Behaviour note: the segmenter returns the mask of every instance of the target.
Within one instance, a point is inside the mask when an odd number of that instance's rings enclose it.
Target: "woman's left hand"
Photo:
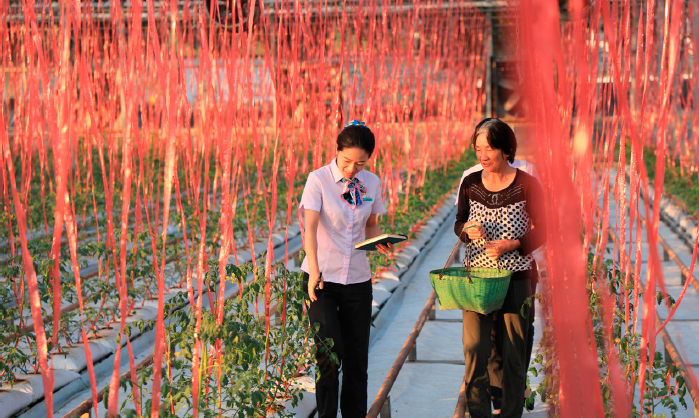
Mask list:
[[[496,260],[506,253],[512,251],[516,250],[519,246],[519,240],[495,240],[486,242],[485,248],[486,246],[485,252],[487,256],[494,260]]]
[[[393,244],[389,243],[385,243],[387,244],[378,244],[376,247],[378,251],[382,254],[386,255],[391,253],[392,252],[394,248]]]

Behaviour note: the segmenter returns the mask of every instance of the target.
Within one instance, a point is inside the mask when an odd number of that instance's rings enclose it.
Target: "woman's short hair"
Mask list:
[[[517,147],[517,141],[514,133],[508,124],[496,118],[485,118],[477,125],[471,138],[471,145],[475,151],[477,137],[481,134],[485,133],[489,145],[494,149],[501,150],[507,157],[508,163],[513,163],[515,158]]]
[[[372,131],[364,125],[346,125],[338,135],[337,140],[337,150],[341,151],[346,148],[356,148],[364,150],[371,156],[375,148],[375,137]]]

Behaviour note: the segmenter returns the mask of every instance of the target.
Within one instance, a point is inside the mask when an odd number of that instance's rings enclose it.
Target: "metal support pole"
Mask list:
[[[687,277],[684,272],[682,273],[681,274],[681,285],[684,286],[687,280]]]
[[[669,254],[666,249],[663,249],[663,261],[665,262],[670,261],[670,257]]]
[[[457,403],[453,417],[454,418],[465,418],[465,414],[467,409],[466,396],[466,387],[465,382],[462,382],[459,395],[457,401]]]
[[[669,352],[667,348],[668,347],[664,347],[664,359],[666,363],[672,363],[672,360]]]
[[[417,357],[416,344],[413,344],[413,345],[408,355],[408,357],[407,361],[410,362],[415,362],[417,361]]]
[[[436,318],[436,301],[435,304],[433,304],[431,309],[428,315],[428,320],[435,320]]]
[[[382,406],[380,412],[380,418],[391,418],[390,396],[388,396]]]

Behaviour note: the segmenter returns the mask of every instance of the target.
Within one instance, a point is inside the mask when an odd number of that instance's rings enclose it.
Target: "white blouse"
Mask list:
[[[318,265],[324,281],[342,284],[352,284],[361,283],[371,279],[371,272],[366,251],[355,250],[354,245],[365,240],[365,226],[370,215],[386,213],[381,193],[380,178],[373,173],[363,170],[357,173],[356,177],[364,188],[363,203],[354,209],[341,197],[344,187],[342,180],[343,176],[336,164],[336,158],[331,163],[309,174],[299,206],[300,210],[310,209],[320,213],[317,233],[318,249]],[[300,267],[305,272],[309,272],[307,256]]]

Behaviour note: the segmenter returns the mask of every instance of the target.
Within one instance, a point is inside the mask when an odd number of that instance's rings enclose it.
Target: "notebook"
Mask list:
[[[382,235],[372,238],[366,240],[355,245],[355,249],[359,250],[372,251],[376,250],[376,245],[390,243],[394,244],[405,240],[409,237],[401,234],[382,234]]]

